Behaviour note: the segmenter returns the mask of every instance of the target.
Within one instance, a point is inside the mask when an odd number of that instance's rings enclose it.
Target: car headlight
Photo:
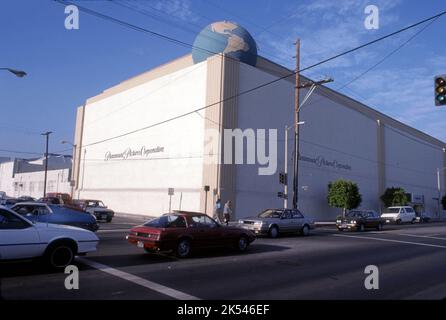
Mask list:
[[[238,222],[239,224],[243,224],[243,220],[240,219]]]
[[[336,223],[342,223],[342,220],[336,220]]]
[[[255,222],[254,225],[254,227],[261,227],[262,226],[262,222]]]
[[[356,224],[357,223],[354,219],[353,221],[352,219],[351,224]]]

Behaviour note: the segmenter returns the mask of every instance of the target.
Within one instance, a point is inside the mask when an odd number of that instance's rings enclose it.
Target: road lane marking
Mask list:
[[[389,242],[401,243],[408,244],[423,246],[433,247],[446,249],[446,246],[442,245],[438,245],[421,243],[415,242],[398,240],[388,239],[378,238],[374,237],[356,236],[343,235],[337,234],[333,234],[333,236],[350,238],[354,238],[365,239],[382,241]]]
[[[79,261],[89,266],[114,276],[141,286],[160,293],[174,298],[178,300],[201,300],[201,299],[191,295],[182,292],[159,284],[145,279],[125,272],[121,271],[100,263],[84,258],[78,258]]]
[[[398,235],[414,237],[424,238],[433,239],[442,240],[446,240],[446,238],[442,237],[428,236],[422,235],[406,234],[398,234]]]
[[[97,233],[104,233],[121,232],[127,232],[131,229],[130,228],[128,229],[106,229],[98,230]]]

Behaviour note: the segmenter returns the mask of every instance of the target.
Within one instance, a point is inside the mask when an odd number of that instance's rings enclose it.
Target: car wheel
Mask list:
[[[277,238],[279,235],[279,230],[277,226],[272,226],[269,231],[269,236],[272,238]]]
[[[249,245],[249,242],[246,236],[242,236],[238,239],[237,243],[237,247],[236,245],[238,251],[241,252],[245,252],[247,249]]]
[[[65,243],[61,243],[50,246],[47,250],[45,256],[47,264],[52,268],[59,269],[64,268],[72,263],[75,257],[75,251],[72,245]]]
[[[112,220],[111,216],[110,218],[109,216],[106,220],[107,223],[110,223]]]
[[[187,239],[181,239],[178,243],[177,247],[176,252],[177,257],[181,258],[185,258],[190,255],[191,247],[190,241]]]
[[[382,231],[383,229],[383,224],[381,223],[379,223],[377,227],[378,232],[379,231]]]
[[[365,231],[365,227],[364,224],[361,224],[358,229],[360,232],[364,232]]]
[[[401,219],[398,219],[396,222],[397,225],[401,224]]]
[[[301,230],[301,234],[304,236],[308,236],[310,231],[309,227],[308,225],[304,225]]]

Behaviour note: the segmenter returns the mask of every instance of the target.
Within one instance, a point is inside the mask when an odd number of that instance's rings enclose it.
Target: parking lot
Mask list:
[[[25,262],[0,264],[1,270],[0,296],[4,299],[442,299],[446,297],[446,223],[438,223],[392,226],[387,226],[383,231],[349,232],[340,233],[331,226],[315,229],[308,237],[296,236],[284,236],[276,239],[258,238],[244,255],[226,249],[198,252],[188,259],[181,260],[169,255],[145,255],[142,250],[128,244],[124,238],[128,229],[143,222],[141,218],[116,217],[111,224],[102,223],[98,234],[100,241],[97,252],[75,260],[79,270],[79,290],[66,290],[64,284],[67,274],[45,270],[35,263]],[[365,274],[364,270],[367,265],[376,265],[379,270],[379,290],[367,290],[364,285]]]

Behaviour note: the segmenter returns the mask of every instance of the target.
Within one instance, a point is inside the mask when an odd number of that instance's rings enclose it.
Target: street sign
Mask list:
[[[277,195],[279,198],[287,199],[288,197],[288,195],[283,192],[278,192]]]
[[[173,196],[174,194],[174,188],[168,188],[168,194],[169,196]]]
[[[206,192],[210,191],[210,186],[209,185],[205,185],[204,187],[204,191]]]

